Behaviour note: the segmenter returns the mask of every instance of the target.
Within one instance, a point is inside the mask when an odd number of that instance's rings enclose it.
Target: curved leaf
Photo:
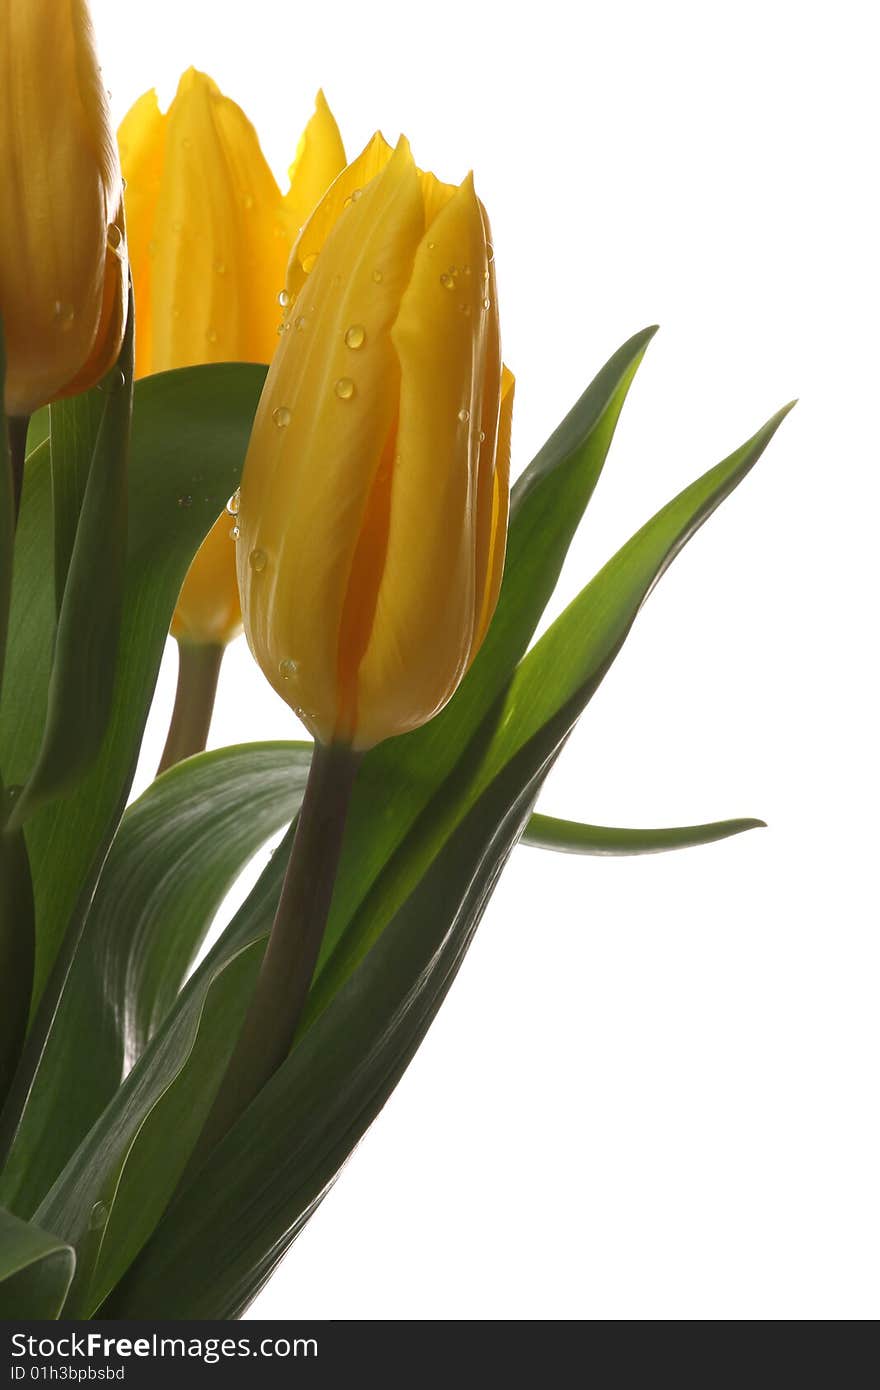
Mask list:
[[[182,762],[157,779],[125,814],[102,873],[53,1027],[8,1161],[0,1180],[1,1199],[21,1216],[31,1215],[170,1009],[219,906],[250,857],[298,811],[311,756],[311,744],[269,743],[221,749]]]
[[[70,922],[72,943],[127,796],[175,601],[193,554],[236,486],[265,369],[256,365],[219,365],[186,369],[144,379],[136,385],[129,474],[129,523],[119,655],[108,730],[97,761],[75,790],[38,811],[27,824],[27,837],[36,887],[37,960],[35,992],[41,992]],[[41,446],[29,458],[16,553],[9,664],[0,721],[0,762],[8,783],[24,782],[38,754],[47,704],[54,612],[52,513],[47,445]]]
[[[588,855],[607,856],[624,856],[650,854],[712,843],[755,828],[765,828],[765,822],[756,819],[744,818],[683,827],[648,829],[636,829],[595,826],[536,813],[532,815],[521,837],[521,843],[541,849]]]
[[[8,1321],[54,1319],[58,1318],[74,1273],[75,1257],[73,1249],[37,1227],[22,1221],[0,1206],[0,1318]]]

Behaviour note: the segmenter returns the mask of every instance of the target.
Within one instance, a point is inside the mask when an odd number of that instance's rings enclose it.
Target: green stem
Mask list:
[[[17,526],[20,509],[23,486],[27,439],[29,423],[29,416],[9,417],[8,424],[9,445],[13,482],[13,505],[15,522]]]
[[[311,767],[279,902],[250,1006],[217,1095],[192,1157],[190,1173],[228,1131],[288,1055],[304,1009],[329,914],[350,799],[362,755],[343,745],[315,743]]]
[[[165,747],[156,773],[162,773],[178,762],[204,750],[209,732],[219,674],[225,648],[219,644],[200,644],[178,641],[179,662],[176,696]]]

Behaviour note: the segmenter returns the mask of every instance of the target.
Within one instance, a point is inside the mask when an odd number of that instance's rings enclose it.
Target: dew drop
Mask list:
[[[465,316],[469,316],[471,313],[471,305],[463,301],[459,306],[460,312]]]
[[[207,341],[212,344],[216,343],[217,339],[217,331],[213,328],[209,328],[206,334]]]
[[[362,347],[366,339],[366,331],[363,325],[359,324],[354,324],[347,329],[344,340],[346,345],[351,349],[356,350]]]
[[[462,423],[466,423],[470,417],[470,412],[465,408],[461,408],[458,413],[458,418]]]
[[[247,210],[253,209],[254,201],[253,196],[249,193],[245,193],[241,199],[243,207]]]
[[[267,565],[267,557],[265,552],[260,549],[255,549],[250,552],[249,559],[250,568],[257,573],[264,571]]]
[[[482,302],[484,310],[489,310],[491,303],[490,299],[487,296]]]
[[[433,241],[428,241],[427,246],[428,251],[432,251],[436,249],[436,243]]]
[[[464,276],[470,276],[472,274],[470,265],[466,265],[462,268]]]
[[[355,388],[354,381],[349,377],[340,377],[335,384],[335,393],[337,397],[343,400],[350,400],[353,396],[355,392]]]
[[[486,249],[488,262],[491,263],[494,259],[494,248],[492,243],[487,242]]]
[[[187,494],[178,496],[177,503],[178,508],[187,509],[192,506],[193,499],[191,495]]]
[[[486,440],[486,432],[481,430],[479,433],[479,442],[482,443]]]
[[[351,201],[354,202],[358,201],[362,195],[362,189],[356,187],[351,194]]]
[[[441,285],[448,290],[452,290],[455,284],[453,276],[451,274],[444,272],[439,277]]]
[[[306,325],[306,321],[305,317],[301,315],[294,320],[294,328],[298,331],[302,331]]]
[[[379,269],[374,269],[372,273],[372,280],[376,283],[381,283],[383,279],[383,272]]]
[[[241,494],[241,490],[239,486],[226,503],[226,510],[229,515],[234,517],[237,516],[240,510]]]
[[[288,307],[291,301],[289,293],[285,288],[279,291],[277,298],[277,303],[283,308]]]
[[[232,526],[229,533],[230,537],[236,542],[240,535],[240,528],[237,522]]]
[[[190,137],[183,137],[181,142],[184,149],[189,149],[193,146]]]
[[[296,674],[297,670],[297,663],[293,660],[288,658],[281,661],[279,665],[279,673],[282,679],[286,681]]]
[[[72,304],[56,300],[53,307],[53,316],[56,323],[63,332],[69,331],[72,326],[75,316],[75,310]]]
[[[284,428],[289,425],[291,418],[291,413],[288,407],[282,405],[275,408],[272,414],[272,418],[276,426],[280,429]]]
[[[108,228],[107,237],[107,242],[109,247],[114,250],[118,249],[121,245],[123,240],[122,230],[115,224],[111,224]]]
[[[318,253],[311,253],[303,258],[301,263],[303,272],[306,274],[310,274],[314,269],[318,260]]]
[[[123,371],[117,368],[111,371],[98,385],[98,389],[107,394],[112,395],[120,391],[125,386],[125,376]]]
[[[106,1226],[109,1215],[108,1206],[102,1201],[98,1201],[92,1206],[89,1217],[88,1224],[90,1230],[97,1231],[102,1229]]]

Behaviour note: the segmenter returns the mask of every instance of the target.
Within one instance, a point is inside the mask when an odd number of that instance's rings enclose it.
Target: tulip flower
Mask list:
[[[0,309],[6,344],[5,410],[10,419],[22,420],[45,403],[89,389],[110,369],[119,354],[126,321],[128,274],[119,162],[85,0],[58,5],[57,0],[0,0],[0,150],[2,154],[2,196],[0,200]]]
[[[168,112],[161,113],[155,91],[146,92],[125,116],[118,133],[126,189],[126,206],[130,255],[137,308],[136,352],[137,376],[216,361],[269,362],[278,339],[278,297],[290,249],[300,227],[346,161],[335,120],[321,92],[290,171],[290,190],[283,196],[261,150],[256,132],[240,107],[226,96],[209,77],[191,68],[181,78]],[[197,553],[181,591],[170,630],[179,643],[180,668],[178,698],[162,768],[204,746],[223,649],[242,629],[230,518],[224,511]]]
[[[282,893],[249,1010],[200,1141],[196,1163],[226,1131],[285,1058],[295,1037],[323,937],[357,765],[366,748],[427,722],[452,696],[483,641],[498,598],[506,542],[512,379],[502,366],[494,269],[487,217],[469,176],[456,188],[417,170],[405,138],[393,152],[379,135],[331,187],[296,241],[288,268],[283,329],[257,413],[241,484],[237,548],[244,626],[252,651],[274,688],[301,716],[317,740]]]
[[[283,330],[258,409],[242,479],[237,555],[245,630],[254,655],[271,684],[319,740],[361,750],[427,722],[452,696],[484,638],[498,596],[506,538],[512,378],[502,368],[493,258],[486,215],[469,176],[457,189],[417,170],[405,139],[394,152],[378,135],[335,182],[304,228],[291,255],[286,284]]]

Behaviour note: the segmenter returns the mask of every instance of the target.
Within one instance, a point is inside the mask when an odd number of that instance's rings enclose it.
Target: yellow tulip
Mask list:
[[[488,222],[470,176],[457,188],[418,171],[404,138],[394,151],[377,135],[325,195],[294,246],[287,272],[284,329],[261,397],[243,474],[236,549],[245,633],[266,678],[321,742],[348,744],[360,750],[425,723],[450,699],[483,640],[498,598],[506,539],[512,378],[502,367],[493,259]]]
[[[50,401],[89,389],[107,372],[119,354],[127,311],[127,266],[120,171],[105,92],[96,59],[86,0],[25,0],[0,0],[0,316],[3,320],[7,359],[5,405],[8,415],[23,418]]]
[[[346,161],[337,126],[321,92],[290,171],[291,189],[283,196],[261,150],[255,130],[239,106],[225,96],[209,77],[191,68],[182,77],[168,112],[161,113],[155,91],[144,94],[129,111],[119,129],[120,152],[126,183],[126,214],[136,306],[136,364],[138,377],[166,370],[221,361],[269,362],[276,343],[279,319],[278,296],[291,246],[302,222]],[[180,640],[203,644],[226,644],[240,631],[241,621],[229,518],[224,512],[206,539],[187,574],[171,629]]]

